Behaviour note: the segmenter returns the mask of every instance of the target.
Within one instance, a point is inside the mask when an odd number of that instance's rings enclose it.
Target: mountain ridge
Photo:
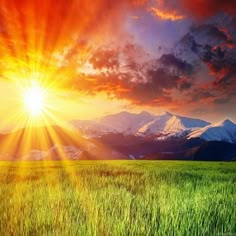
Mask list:
[[[188,137],[189,139],[199,137],[197,138],[201,138],[207,141],[223,141],[231,143],[236,143],[236,124],[231,121],[232,120],[226,119],[225,120],[211,124],[205,127],[195,131],[191,133]]]
[[[232,121],[228,119],[211,124],[204,120],[185,117],[165,112],[155,115],[148,112],[141,112],[137,114],[126,112],[120,112],[120,113],[107,116],[94,120],[79,120],[72,122],[68,129],[58,126],[36,127],[30,127],[21,129],[8,134],[0,134],[0,159],[15,160],[55,160],[68,159],[72,160],[127,159],[132,160],[136,159],[140,160],[145,159],[192,160],[236,160],[236,124]]]
[[[206,126],[210,124],[209,122],[199,119],[190,118],[173,114],[168,112],[163,112],[159,114],[155,115],[145,111],[138,113],[130,113],[126,111],[115,114],[106,116],[99,119],[87,121],[79,120],[70,121],[74,127],[79,129],[83,133],[88,136],[93,137],[110,133],[121,133],[127,135],[139,135],[143,136],[152,135],[157,135],[161,133],[175,132],[193,128],[201,128]]]

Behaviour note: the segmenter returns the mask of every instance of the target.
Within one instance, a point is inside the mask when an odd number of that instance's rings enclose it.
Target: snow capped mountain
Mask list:
[[[100,119],[92,121],[72,121],[72,125],[73,125],[83,133],[89,137],[95,137],[106,134],[111,133],[117,133],[125,135],[150,136],[164,134],[166,135],[171,133],[173,134],[178,133],[184,131],[188,130],[191,131],[197,128],[201,128],[210,124],[208,122],[201,120],[178,116],[167,112],[164,112],[158,115],[153,115],[145,111],[138,114],[135,114],[127,112],[122,112],[117,114],[106,116]]]
[[[194,129],[201,128],[206,126],[210,124],[211,123],[202,120],[183,117],[171,114],[171,113],[166,112],[156,117],[154,117],[156,118],[139,129],[138,134],[139,135],[151,135],[164,134],[166,138],[167,136],[170,137],[174,136],[179,137],[186,133],[187,131],[191,131]]]
[[[90,137],[94,137],[109,133],[121,133],[125,135],[130,135],[136,133],[140,128],[141,127],[147,123],[153,120],[155,116],[147,112],[142,112],[138,114],[135,114],[126,112],[122,112],[117,114],[105,116],[100,119],[94,120],[82,121],[84,120],[75,120],[70,123],[74,126],[87,136]]]
[[[156,137],[156,140],[166,140],[176,138],[186,138],[190,139],[195,138],[200,138],[207,141],[223,141],[232,143],[236,143],[236,124],[229,120],[226,120],[218,123],[212,124],[203,120],[184,117],[166,112],[164,112],[158,115],[153,115],[145,111],[138,114],[135,114],[127,112],[121,112],[117,114],[105,116],[100,119],[89,121],[72,121],[72,124],[84,134],[88,137],[98,137],[107,134],[114,134],[131,135],[143,137]]]
[[[162,135],[156,138],[156,140],[162,140],[162,141],[171,139],[176,138],[181,138],[185,137],[191,132],[194,130],[204,127],[210,124],[211,123],[202,120],[184,117],[179,116],[175,115],[173,115],[168,119],[167,119],[165,123],[162,131]]]
[[[123,112],[113,115],[106,116],[104,117],[100,120],[101,124],[105,124],[111,126],[109,127],[114,127],[114,128],[118,133],[122,133],[127,135],[136,133],[140,128],[146,124],[151,121],[155,118],[155,116],[150,114],[150,113],[144,111],[138,114],[135,114],[127,112]]]
[[[136,114],[126,112],[122,112],[117,114],[106,116],[99,119],[88,121],[72,121],[73,129],[67,129],[57,126],[50,126],[50,130],[52,130],[57,138],[56,144],[51,136],[48,140],[36,139],[36,135],[32,135],[32,146],[25,147],[25,141],[28,136],[22,135],[21,142],[16,141],[12,145],[9,150],[0,150],[0,159],[5,160],[59,160],[63,159],[74,160],[98,160],[103,159],[107,160],[120,159],[140,159],[153,157],[159,159],[170,159],[177,160],[179,159],[198,160],[232,160],[236,154],[236,124],[229,120],[225,120],[214,124],[210,124],[202,120],[184,117],[166,112],[157,115],[153,115],[147,112],[143,112]],[[14,133],[0,135],[0,144],[4,144],[6,140],[13,140],[21,134],[26,133],[27,129],[15,131]],[[46,127],[35,127],[32,133],[41,135]]]
[[[226,119],[224,121],[209,125],[205,127],[194,131],[188,135],[188,139],[195,138],[200,138],[207,141],[223,141],[231,143],[235,143],[236,141],[236,124],[234,123],[230,120]]]
[[[164,129],[165,132],[175,132],[182,131],[188,129],[197,128],[201,128],[206,126],[210,124],[211,123],[202,120],[189,118],[185,117],[184,117],[173,115],[167,122]]]
[[[162,114],[158,116],[157,116],[151,121],[142,126],[138,131],[138,134],[141,135],[153,135],[162,132],[165,128],[166,124],[168,121],[172,116],[172,114],[166,112]]]

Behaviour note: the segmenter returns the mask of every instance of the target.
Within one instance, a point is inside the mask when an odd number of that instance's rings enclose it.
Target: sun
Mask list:
[[[27,112],[28,112],[31,117],[36,117],[41,116],[45,108],[45,92],[43,88],[38,83],[34,81],[24,92],[24,97],[23,95],[24,103],[25,107]]]

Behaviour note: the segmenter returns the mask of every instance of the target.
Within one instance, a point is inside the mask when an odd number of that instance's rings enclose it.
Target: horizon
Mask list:
[[[167,113],[173,116],[179,116],[184,118],[197,119],[205,121],[209,123],[211,124],[209,125],[220,123],[224,121],[228,120],[236,124],[236,121],[228,117],[225,117],[224,119],[213,121],[191,116],[186,116],[178,114],[176,114],[166,111],[156,112],[156,113],[145,110],[139,111],[135,111],[123,110],[116,113],[105,114],[101,116],[89,119],[75,119],[60,121],[58,122],[54,121],[50,123],[51,122],[42,122],[37,120],[36,122],[31,121],[26,123],[21,126],[16,126],[12,125],[11,127],[6,128],[1,128],[1,121],[0,124],[0,134],[6,134],[16,132],[19,130],[27,128],[37,128],[51,126],[56,126],[69,129],[73,128],[73,127],[70,122],[77,121],[98,121],[103,118],[108,116],[112,116],[124,113],[126,113],[134,115],[140,115],[143,113],[149,113],[150,115],[157,116]]]
[[[57,123],[42,122],[42,124],[40,121],[34,122],[33,121],[25,123],[25,127],[24,125],[20,126],[10,127],[7,129],[1,130],[1,127],[0,130],[0,134],[4,134],[3,135],[12,133],[17,132],[24,129],[28,129],[28,128],[33,130],[35,127],[35,129],[49,127],[59,127],[68,130],[76,130],[76,127],[71,123],[78,121],[101,121],[102,119],[103,118],[111,116],[115,116],[123,113],[127,113],[133,115],[140,115],[143,113],[148,113],[149,115],[158,117],[164,114],[169,114],[169,115],[183,118],[187,118],[191,119],[204,121],[209,123],[209,125],[217,125],[223,122],[228,121],[229,121],[236,125],[236,122],[232,119],[226,117],[225,119],[219,120],[215,122],[211,122],[211,121],[194,117],[183,116],[178,114],[174,114],[167,111],[157,112],[159,113],[154,113],[147,111],[143,110],[138,112],[131,112],[127,110],[124,110],[117,113],[113,113],[105,115],[91,119],[84,119],[86,120],[80,119],[75,119],[66,121],[61,121]]]

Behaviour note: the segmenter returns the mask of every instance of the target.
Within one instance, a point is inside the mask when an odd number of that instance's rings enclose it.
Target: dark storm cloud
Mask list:
[[[232,23],[233,19],[225,16],[224,21],[220,22],[218,18],[215,24],[210,23],[200,24],[191,27],[186,35],[180,40],[175,49],[175,53],[181,58],[185,58],[189,62],[195,62],[198,66],[198,70],[200,73],[193,75],[195,83],[187,92],[184,96],[187,96],[190,103],[197,108],[197,104],[201,103],[205,103],[213,108],[219,106],[223,106],[228,107],[228,104],[235,100],[236,96],[235,92],[236,86],[236,50],[235,46],[236,38],[236,27],[232,27]],[[201,71],[205,71],[202,74]]]
[[[183,46],[180,53],[189,52],[195,53],[201,56],[201,53],[207,52],[213,48],[214,48],[218,46],[230,48],[233,48],[234,46],[231,36],[227,34],[221,29],[220,29],[215,25],[207,24],[203,24],[205,25],[200,25],[191,27],[189,33],[188,33],[181,39],[179,43]],[[218,50],[217,52],[219,56],[223,56],[222,53],[224,52]]]
[[[164,54],[160,57],[159,62],[163,67],[169,68],[169,70],[174,70],[176,74],[180,74],[179,75],[183,74],[190,75],[193,73],[194,69],[193,65],[192,65],[181,59],[176,57],[175,55],[171,54]]]
[[[180,42],[181,46],[179,50],[179,54],[183,56],[186,51],[190,58],[196,56],[199,60],[201,62],[207,65],[211,73],[216,79],[213,84],[227,83],[235,76],[236,72],[236,52],[234,43],[231,37],[214,25],[208,25],[204,24],[196,27],[192,27],[189,33],[184,36]]]
[[[192,35],[193,34],[200,36],[198,38],[201,42],[201,37],[204,41],[204,37],[210,38],[212,41],[208,43],[211,44],[225,42],[232,43],[230,39],[229,39],[227,34],[216,26],[217,25],[207,24],[202,24],[204,25],[200,25],[192,27],[191,28]]]

